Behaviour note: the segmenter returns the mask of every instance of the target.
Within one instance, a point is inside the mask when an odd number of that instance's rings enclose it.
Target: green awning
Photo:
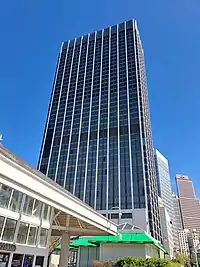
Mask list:
[[[88,238],[83,238],[79,237],[81,238],[74,240],[70,242],[70,248],[81,247],[94,247],[98,246],[98,245],[90,243],[89,244]],[[59,245],[55,248],[57,249],[61,249],[61,245]]]
[[[128,243],[152,244],[165,253],[166,253],[165,249],[152,237],[148,234],[144,232],[140,233],[125,233],[119,234],[115,236],[101,236],[85,237],[81,237],[78,239],[74,240],[70,242],[70,247],[86,247],[99,246],[99,244],[104,243]],[[61,247],[61,245],[60,245],[55,248],[60,249]]]
[[[94,244],[107,243],[139,243],[146,244],[146,243],[155,245],[155,246],[161,250],[161,251],[166,252],[164,248],[153,238],[148,234],[144,232],[142,233],[123,233],[119,235],[113,236],[98,236],[92,237],[89,239],[88,240],[89,242]]]

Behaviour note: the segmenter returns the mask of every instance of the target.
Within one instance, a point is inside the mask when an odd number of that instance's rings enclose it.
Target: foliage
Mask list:
[[[123,257],[125,258],[120,258],[117,262],[117,267],[180,267],[180,265],[179,263],[170,261],[166,259],[161,259],[147,258],[149,259],[143,258],[139,258],[127,257]]]
[[[94,260],[92,266],[95,267],[113,267],[113,265],[111,261],[100,260],[96,260],[95,262]]]
[[[180,263],[182,265],[184,265],[188,263],[189,261],[188,257],[187,256],[183,254],[178,254],[180,255],[177,255],[174,261]]]

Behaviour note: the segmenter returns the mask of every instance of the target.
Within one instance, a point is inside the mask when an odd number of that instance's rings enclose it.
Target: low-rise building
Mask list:
[[[59,265],[61,267],[67,267],[70,236],[79,235],[103,235],[108,234],[115,235],[117,232],[117,226],[115,225],[106,218],[62,188],[40,172],[31,167],[0,145],[0,266],[3,267],[46,267],[49,249],[49,244],[51,235],[60,237],[62,245],[61,255]]]

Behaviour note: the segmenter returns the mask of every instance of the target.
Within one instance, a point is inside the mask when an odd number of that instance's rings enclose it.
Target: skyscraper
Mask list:
[[[168,161],[157,149],[154,149],[154,155],[156,170],[157,183],[158,189],[158,194],[160,198],[161,196],[164,205],[170,217],[171,222],[172,221],[173,215],[173,207],[172,190],[170,178],[169,166]]]
[[[183,230],[181,214],[179,200],[177,196],[173,192],[172,196],[173,204],[173,215],[172,224],[173,234],[174,252],[176,256],[176,253],[180,251],[179,233],[182,229]]]
[[[105,215],[114,219],[120,216],[122,220],[131,220],[147,231],[150,229],[151,233],[155,238],[160,239],[161,232],[160,227],[157,189],[156,180],[149,113],[143,50],[136,21],[131,20],[63,43],[60,51],[45,130],[38,168],[62,186]]]
[[[188,176],[182,175],[176,175],[176,180],[179,200],[181,213],[183,228],[191,230],[195,229],[199,231],[200,231],[200,207],[199,200],[196,198],[194,188],[192,181]]]

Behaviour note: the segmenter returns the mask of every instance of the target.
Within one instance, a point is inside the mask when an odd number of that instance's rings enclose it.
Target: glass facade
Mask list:
[[[159,197],[161,197],[163,201],[165,207],[170,217],[171,222],[173,219],[173,206],[172,189],[171,185],[169,168],[168,161],[157,149],[154,149],[154,156],[155,160],[156,172],[157,181],[158,191]]]
[[[146,81],[143,50],[136,22],[132,20],[63,43],[60,51],[43,141],[38,168],[42,172],[97,210],[105,211],[107,214],[114,206],[126,212],[136,209],[148,209],[148,221],[152,235],[160,240],[160,227],[157,189],[153,153]]]

